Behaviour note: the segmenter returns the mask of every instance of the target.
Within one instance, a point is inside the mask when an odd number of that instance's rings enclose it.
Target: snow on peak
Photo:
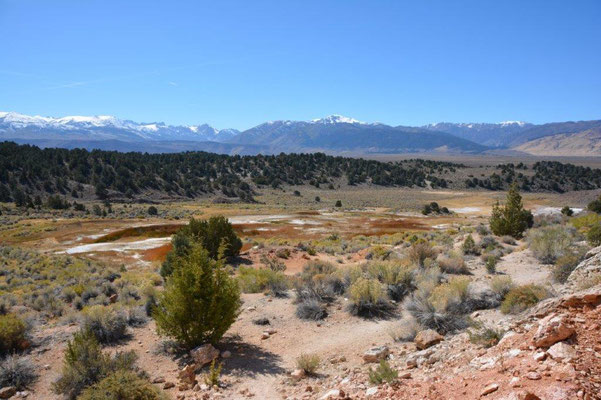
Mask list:
[[[503,126],[514,125],[522,126],[526,125],[526,122],[520,121],[505,121],[498,123]]]
[[[365,124],[365,123],[352,118],[334,114],[326,117],[325,118],[317,119],[312,120],[311,122],[315,123],[328,124],[345,123],[352,124]]]

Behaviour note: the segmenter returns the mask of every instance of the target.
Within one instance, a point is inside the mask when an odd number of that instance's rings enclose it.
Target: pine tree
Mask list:
[[[517,184],[514,181],[507,194],[506,203],[503,207],[497,202],[493,207],[490,222],[490,226],[493,233],[498,236],[509,235],[518,239],[522,237],[525,230],[532,226],[533,221],[533,217],[530,211],[524,209],[521,194],[520,196]]]

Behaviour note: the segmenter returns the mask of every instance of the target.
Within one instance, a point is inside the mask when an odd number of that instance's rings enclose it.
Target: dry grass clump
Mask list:
[[[504,334],[504,330],[497,330],[492,328],[482,327],[477,327],[478,329],[474,331],[468,331],[470,342],[474,344],[481,345],[486,348],[494,346],[501,340]]]
[[[535,305],[542,300],[551,297],[549,290],[539,285],[530,284],[515,287],[508,292],[501,305],[501,311],[506,314],[517,314]]]
[[[319,356],[315,354],[307,354],[303,353],[298,357],[296,359],[296,367],[304,371],[308,375],[314,375],[319,367],[321,361]]]
[[[404,318],[400,323],[396,323],[388,328],[388,333],[392,339],[396,342],[412,342],[420,329],[419,325],[417,323],[414,318],[410,317],[408,318]]]
[[[84,310],[81,325],[83,330],[91,332],[100,343],[115,343],[127,337],[127,318],[125,314],[117,311],[111,307],[96,305]]]
[[[390,383],[394,382],[398,377],[398,371],[392,368],[389,363],[385,360],[380,360],[378,367],[369,370],[369,379],[370,383],[377,385],[383,383],[383,382]]]
[[[349,312],[353,315],[365,318],[387,318],[394,314],[394,307],[387,298],[380,282],[376,279],[360,278],[350,286],[349,291],[350,304],[349,305]]]
[[[451,253],[451,254],[438,258],[438,263],[440,270],[444,273],[450,274],[467,275],[472,275],[468,268],[463,257],[459,254]]]
[[[14,314],[7,314],[3,315],[0,315],[0,356],[22,350],[27,346],[27,337],[26,337],[28,329],[24,321]]]
[[[314,299],[307,299],[297,304],[296,312],[296,316],[301,319],[308,320],[315,320],[313,321],[321,320],[327,317],[327,311],[325,307],[318,301]]]
[[[504,299],[509,292],[515,287],[515,285],[512,280],[510,276],[499,276],[492,279],[490,286],[493,293],[497,295],[500,300]]]
[[[243,293],[259,293],[271,291],[287,290],[289,284],[286,276],[281,272],[275,271],[271,269],[265,268],[256,269],[251,267],[239,267],[236,279],[240,288]]]

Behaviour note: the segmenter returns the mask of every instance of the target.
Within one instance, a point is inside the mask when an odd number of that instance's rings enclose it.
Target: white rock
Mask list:
[[[340,396],[340,391],[337,389],[332,389],[325,393],[324,396],[321,397],[320,400],[325,400],[334,399]]]
[[[365,393],[367,397],[369,397],[374,395],[378,392],[378,388],[376,387],[370,387],[372,388],[368,388]]]

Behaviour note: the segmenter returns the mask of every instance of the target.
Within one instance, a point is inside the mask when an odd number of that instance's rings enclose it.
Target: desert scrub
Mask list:
[[[315,354],[307,354],[303,353],[298,357],[296,359],[296,367],[304,371],[308,375],[314,375],[319,367],[321,361],[319,356]]]
[[[304,281],[312,280],[315,275],[326,275],[333,274],[338,269],[335,265],[329,262],[318,260],[311,260],[304,265],[303,270],[301,274],[301,279]]]
[[[17,351],[23,350],[28,344],[26,336],[27,332],[27,327],[24,321],[22,320],[14,314],[8,314],[4,315],[0,315],[0,356]]]
[[[216,360],[213,360],[210,365],[209,370],[205,376],[204,379],[205,384],[209,386],[209,387],[218,386],[220,382],[220,377],[223,364],[221,363],[216,364]]]
[[[99,343],[93,334],[90,332],[81,331],[74,334],[73,338],[68,342],[65,352],[62,371],[60,377],[52,384],[53,391],[57,394],[61,394],[68,398],[73,400],[77,398],[84,389],[98,382],[114,372],[121,370],[133,370],[135,365],[136,357],[134,351],[126,352],[118,352],[112,357],[107,353],[103,353]]]
[[[206,250],[199,246],[194,246],[187,255],[173,259],[173,273],[167,280],[165,290],[159,297],[158,304],[153,315],[156,321],[158,333],[173,338],[186,348],[192,348],[207,342],[216,343],[225,333],[233,323],[238,315],[240,306],[240,292],[237,282],[225,271],[222,261],[212,260]]]
[[[501,305],[501,311],[506,314],[517,314],[535,305],[539,302],[551,296],[550,292],[545,288],[538,285],[530,284],[515,287],[508,292]]]
[[[471,274],[465,263],[464,258],[458,254],[450,253],[449,255],[443,256],[437,259],[440,270],[445,273],[450,274],[454,274],[467,275]]]
[[[476,331],[468,330],[469,339],[471,343],[483,346],[483,347],[488,348],[496,345],[500,341],[504,334],[504,330],[498,330],[490,328],[482,327],[477,327]]]
[[[551,264],[558,258],[568,252],[573,245],[575,241],[574,235],[567,226],[554,225],[535,229],[532,229],[528,232],[527,239],[530,249],[535,257],[541,262],[547,264]]]
[[[376,245],[376,246],[371,247],[369,251],[366,256],[367,259],[376,260],[387,260],[391,254],[392,253],[391,249],[384,247],[380,245]]]
[[[108,307],[100,305],[96,305],[84,310],[82,314],[82,320],[81,324],[82,330],[91,332],[100,343],[115,343],[127,337],[127,319],[125,314],[116,310],[112,307]]]
[[[565,283],[568,279],[571,273],[584,258],[584,252],[570,252],[558,258],[557,259],[552,270],[552,276],[554,281],[558,283]]]
[[[463,254],[468,255],[479,255],[479,250],[471,234],[468,234],[461,247]]]
[[[599,224],[591,227],[586,234],[586,238],[588,243],[592,246],[597,246],[601,245],[601,224]]]
[[[515,285],[512,280],[509,276],[497,276],[491,281],[490,286],[492,292],[496,294],[499,299],[504,299],[509,292],[515,287]]]
[[[270,288],[281,287],[288,287],[287,277],[282,272],[278,272],[271,269],[265,268],[256,269],[251,267],[239,267],[236,279],[241,291],[244,293],[256,293],[267,292]]]
[[[412,263],[422,269],[425,265],[424,264],[427,259],[431,259],[435,257],[436,253],[432,247],[427,241],[419,240],[412,244],[407,253],[408,258]]]
[[[19,391],[25,390],[37,379],[38,375],[36,372],[36,367],[29,359],[15,355],[10,355],[0,362],[0,388],[4,387],[13,386]]]
[[[321,320],[327,317],[327,313],[326,309],[318,300],[314,299],[307,299],[297,304],[296,312],[296,316],[301,319],[306,320],[315,320],[313,321]]]
[[[383,359],[375,369],[370,368],[369,373],[369,382],[376,385],[383,383],[383,382],[390,383],[394,382],[398,377],[398,371],[392,368],[387,361]]]
[[[489,274],[495,274],[496,272],[496,267],[498,260],[497,256],[491,255],[486,255],[485,264],[486,269]]]
[[[409,265],[405,265],[398,261],[393,262],[375,262],[369,263],[364,266],[366,270],[368,277],[379,280],[385,286],[387,294],[390,299],[398,302],[415,289],[415,268]]]
[[[387,331],[390,337],[396,342],[412,342],[415,338],[417,334],[420,327],[417,323],[413,317],[402,319],[400,323],[390,326]]]
[[[348,308],[351,315],[360,316],[366,318],[383,318],[391,316],[394,312],[394,307],[388,300],[380,282],[374,279],[359,278],[356,282],[351,285],[349,289],[349,293],[350,303]]]
[[[131,371],[125,370],[118,370],[92,386],[84,390],[77,400],[161,400],[166,398],[159,390],[146,379]]]
[[[442,310],[447,309],[453,303],[461,303],[466,301],[469,296],[469,289],[470,281],[468,278],[458,277],[453,277],[446,283],[444,283],[435,287],[430,294],[429,300],[437,309]]]

